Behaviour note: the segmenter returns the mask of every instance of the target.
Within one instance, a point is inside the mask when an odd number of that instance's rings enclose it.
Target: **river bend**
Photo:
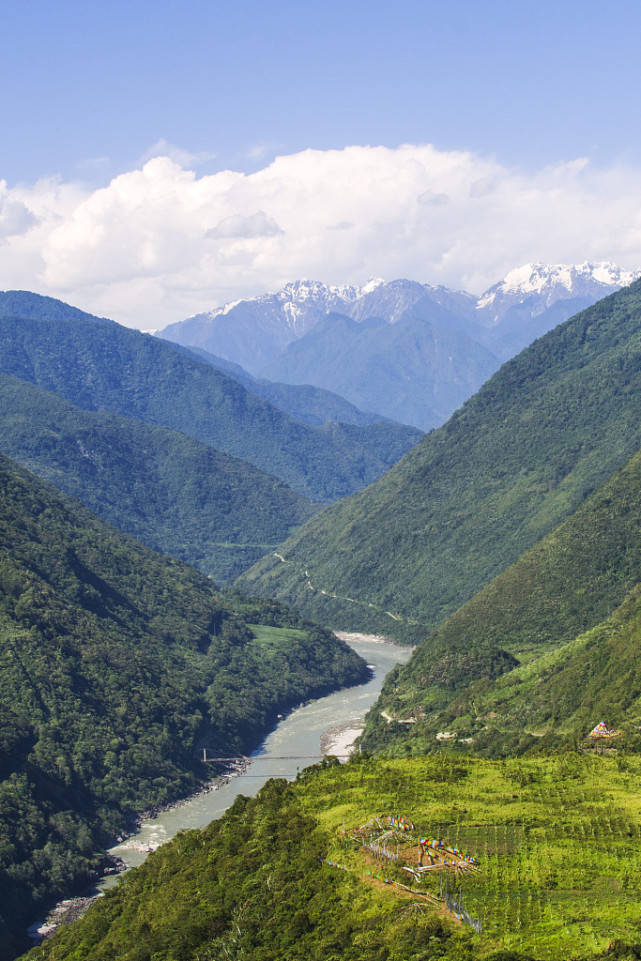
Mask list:
[[[141,864],[149,852],[169,840],[180,830],[204,827],[212,820],[221,816],[239,794],[252,795],[271,777],[294,778],[300,769],[315,761],[279,759],[283,755],[308,756],[323,753],[343,753],[345,744],[353,741],[367,712],[379,695],[385,677],[396,663],[408,661],[411,649],[362,635],[339,634],[372,667],[373,675],[365,684],[341,690],[301,706],[282,719],[251,757],[245,773],[229,779],[218,788],[188,799],[154,817],[143,821],[137,832],[109,851],[131,867]],[[114,884],[114,877],[106,877],[99,886],[103,888]],[[320,751],[322,737],[324,752]]]

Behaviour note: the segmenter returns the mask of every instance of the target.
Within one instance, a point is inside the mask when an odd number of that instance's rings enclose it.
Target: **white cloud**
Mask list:
[[[310,277],[337,283],[363,281],[372,276],[407,277],[480,292],[517,265],[529,261],[568,262],[611,259],[628,268],[641,267],[641,172],[624,164],[596,170],[585,157],[526,173],[468,152],[441,151],[430,145],[406,145],[396,148],[357,146],[336,150],[309,150],[278,158],[253,174],[227,170],[199,177],[192,169],[194,157],[176,154],[163,142],[165,156],[155,156],[97,190],[51,179],[13,188],[0,181],[0,288],[24,287],[53,295],[136,327],[155,328],[233,299],[276,288],[292,278]]]
[[[0,241],[5,238],[22,234],[29,230],[35,224],[36,219],[33,213],[19,200],[13,200],[0,192]]]
[[[258,211],[252,215],[246,216],[235,214],[225,218],[218,224],[206,232],[206,237],[217,238],[243,238],[272,237],[283,232],[277,223],[263,211]]]
[[[168,142],[165,138],[160,138],[143,153],[139,160],[139,164],[144,164],[149,160],[159,157],[167,157],[182,167],[196,167],[209,162],[216,158],[216,153],[211,151],[191,152]]]

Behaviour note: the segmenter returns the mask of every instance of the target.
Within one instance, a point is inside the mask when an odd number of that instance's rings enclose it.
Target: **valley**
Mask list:
[[[640,4],[356,2],[10,3],[2,5],[0,200],[0,961],[641,961],[641,127],[635,121],[640,90]]]
[[[31,950],[30,959],[77,959],[360,958],[385,961],[634,958],[641,930],[637,856],[641,681],[638,665],[641,569],[640,280],[545,330],[565,310],[624,279],[611,268],[528,265],[473,302],[468,295],[407,281],[337,289],[302,282],[185,327],[220,332],[234,315],[239,336],[259,321],[272,338],[289,317],[290,341],[249,374],[215,344],[172,344],[22,291],[0,296],[1,658],[0,915],[3,961],[24,949],[24,927],[56,899],[85,888],[105,868],[105,847],[133,868],[78,920]],[[388,418],[385,379],[403,353],[414,355],[420,392],[442,398],[460,344],[473,342],[479,382],[451,395],[428,434]],[[374,387],[370,397],[341,396],[344,382],[288,385],[284,359],[306,349],[342,368],[328,331],[339,337],[355,385],[361,373]],[[248,764],[216,791],[200,791],[217,769],[201,761],[204,748],[210,758],[252,755]],[[513,321],[528,339],[538,323],[543,335],[497,369]],[[431,846],[468,858],[465,870],[443,861],[422,863]],[[586,736],[601,719],[617,731],[614,741],[596,747]],[[312,762],[360,733],[353,757]],[[113,848],[141,810],[164,808]],[[386,372],[372,376],[368,360],[380,349]],[[350,635],[380,634],[403,647]],[[461,352],[457,360],[469,374],[475,363]]]
[[[56,897],[85,885],[104,861],[101,849],[143,808],[181,798],[208,778],[199,757],[202,743],[224,753],[245,753],[258,743],[280,714],[305,699],[365,680],[370,675],[364,661],[332,635],[278,605],[221,596],[209,579],[176,559],[153,552],[98,520],[86,509],[0,456],[2,557],[0,563],[1,700],[0,863],[0,951],[10,957],[24,942],[24,930],[38,909]]]

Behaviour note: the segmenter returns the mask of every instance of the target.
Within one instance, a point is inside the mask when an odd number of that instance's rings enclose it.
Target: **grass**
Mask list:
[[[305,631],[300,629],[290,628],[282,628],[258,624],[248,624],[256,641],[263,647],[280,648],[286,650],[290,642],[305,637]]]
[[[31,953],[32,961],[220,961],[225,958],[250,958],[254,961],[561,961],[630,961],[641,956],[641,792],[641,757],[569,754],[503,761],[442,755],[396,760],[359,757],[344,765],[330,759],[303,772],[294,783],[270,780],[255,799],[239,798],[227,813],[203,831],[182,832],[129,874],[77,922]],[[478,869],[450,879],[450,895],[463,899],[470,918],[483,924],[479,934],[444,905],[416,897],[426,888],[438,896],[443,872],[434,872],[419,886],[397,865],[377,859],[350,834],[373,816],[399,812],[413,820],[417,834],[438,836],[479,859]],[[376,875],[413,887],[409,892],[381,881]]]

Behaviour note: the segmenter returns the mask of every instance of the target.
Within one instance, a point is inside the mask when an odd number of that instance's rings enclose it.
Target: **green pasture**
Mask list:
[[[268,625],[254,624],[248,624],[249,627],[255,639],[261,646],[276,649],[281,648],[286,649],[291,641],[297,641],[304,637],[306,633],[304,630],[292,628],[281,628]]]

